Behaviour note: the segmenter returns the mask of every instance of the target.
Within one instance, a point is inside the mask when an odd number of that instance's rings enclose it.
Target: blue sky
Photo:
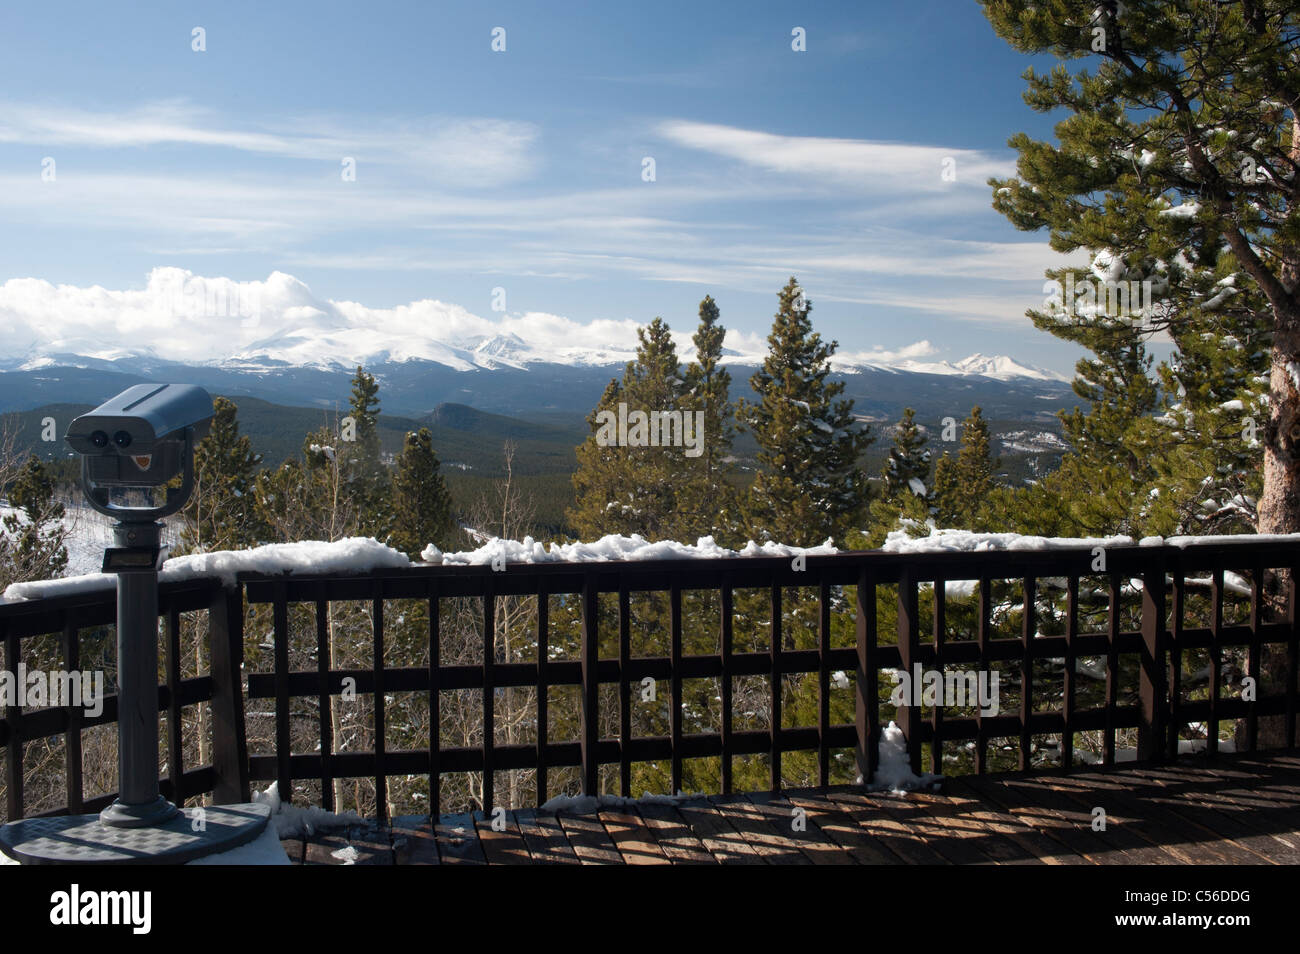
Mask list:
[[[996,38],[975,2],[581,4],[277,3],[11,4],[0,17],[0,282],[33,277],[56,284],[138,290],[159,265],[251,282],[282,270],[304,281],[316,297],[386,308],[429,297],[490,316],[492,288],[503,287],[509,313],[542,312],[584,322],[663,317],[679,331],[692,329],[699,298],[713,293],[728,327],[764,335],[785,277],[797,274],[814,303],[814,323],[846,351],[878,350],[953,359],[982,350],[1069,373],[1078,352],[1033,329],[1023,310],[1042,303],[1043,268],[1060,262],[1041,234],[1020,234],[991,209],[986,177],[1015,168],[1006,140],[1018,130],[1048,138],[1054,118],[1032,113],[1020,99],[1027,60]],[[806,30],[806,52],[791,50],[792,28]],[[505,28],[506,52],[491,50],[494,27]],[[192,50],[192,28],[205,29],[206,52]],[[341,177],[344,156],[356,159],[356,181]],[[45,157],[56,160],[54,182],[40,179]],[[655,182],[642,181],[643,158],[655,160]],[[955,182],[940,177],[946,157],[955,159]]]

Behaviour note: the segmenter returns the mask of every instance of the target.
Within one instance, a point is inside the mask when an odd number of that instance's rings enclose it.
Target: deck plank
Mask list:
[[[1059,810],[1032,792],[1010,784],[994,782],[987,776],[964,776],[960,780],[961,785],[981,796],[984,800],[1037,832],[1061,851],[1060,859],[1071,856],[1086,864],[1116,864],[1133,863],[1133,859],[1125,855],[1122,848],[1097,837],[1076,819]]]
[[[690,826],[674,806],[664,804],[648,803],[637,806],[641,817],[662,851],[674,864],[713,865],[718,863],[717,859],[694,834]]]
[[[515,865],[531,863],[531,855],[518,827],[514,813],[506,812],[504,818],[504,829],[499,831],[493,827],[493,817],[481,811],[475,811],[474,816],[475,826],[481,848],[488,864],[500,864]]]
[[[773,864],[808,865],[813,863],[785,833],[769,822],[744,795],[710,796],[709,801],[720,815],[742,836],[764,863]]]
[[[948,778],[942,790],[887,795],[849,785],[701,798],[674,804],[662,802],[631,803],[586,814],[529,810],[507,812],[505,830],[496,832],[483,812],[442,815],[432,827],[427,816],[401,816],[386,826],[367,824],[281,839],[290,862],[305,865],[530,864],[928,864],[1300,864],[1300,758],[1284,752],[1244,756],[1224,754],[1213,760],[1191,757],[1160,764],[1145,763],[1050,774],[1016,773]],[[1092,808],[1106,809],[1106,830],[1093,830]]]
[[[305,841],[301,838],[282,838],[280,842],[291,864],[303,864],[305,853]]]
[[[1141,833],[1141,829],[1150,824],[1141,815],[1129,812],[1111,792],[1104,790],[1077,791],[1062,783],[1064,776],[1045,777],[1031,776],[1014,779],[1006,784],[1044,805],[1050,806],[1068,820],[1079,837],[1076,843],[1101,863],[1169,865],[1180,865],[1194,863],[1190,856],[1173,848],[1163,847]],[[1098,807],[1105,812],[1103,829],[1094,829],[1094,811]],[[1096,846],[1088,847],[1088,841],[1096,842]]]
[[[445,864],[468,864],[473,865],[486,864],[486,858],[480,845],[473,816],[467,813],[445,814],[441,816],[435,830],[437,845],[441,862]]]
[[[602,810],[598,816],[626,864],[671,864],[670,860],[643,819],[634,809],[621,810]]]
[[[623,859],[612,839],[597,817],[593,815],[571,814],[566,812],[556,814],[577,856],[582,864],[622,864]]]
[[[380,831],[373,828],[353,832],[322,834],[312,838],[306,844],[303,864],[308,865],[368,865],[389,866],[395,863],[390,837],[386,830]]]
[[[426,818],[418,818],[409,818],[395,819],[392,826],[392,839],[394,855],[394,863],[398,865],[440,865],[436,834]]]
[[[677,810],[694,836],[714,857],[720,864],[735,864],[758,865],[764,864],[764,859],[747,839],[733,827],[727,819],[707,799],[677,805]]]
[[[556,816],[549,813],[542,813],[529,809],[514,813],[518,827],[534,863],[577,865],[581,863]]]
[[[804,808],[810,820],[831,841],[861,865],[898,865],[906,863],[882,841],[862,829],[842,807],[828,798],[826,793],[815,790],[803,790],[789,793],[790,804]]]
[[[808,816],[806,809],[793,804],[788,798],[768,793],[756,793],[747,796],[751,809],[766,819],[768,823],[787,842],[805,855],[815,865],[851,865],[858,862],[850,853],[842,851]],[[796,821],[802,823],[803,831],[797,830]]]
[[[1058,783],[1078,798],[1094,799],[1101,805],[1113,804],[1133,820],[1129,823],[1139,835],[1161,849],[1195,864],[1259,864],[1261,859],[1209,830],[1166,808],[1154,797],[1158,789],[1135,773],[1129,772],[1122,776],[1098,773],[1082,773],[1059,779]]]
[[[1180,816],[1215,837],[1237,846],[1255,856],[1253,863],[1272,863],[1293,864],[1300,863],[1300,850],[1294,845],[1259,831],[1235,817],[1230,811],[1225,811],[1213,784],[1200,786],[1198,791],[1187,786],[1185,777],[1164,772],[1160,767],[1152,767],[1140,772],[1141,777],[1159,788],[1159,793],[1153,797],[1165,809]]]
[[[1003,862],[1011,864],[1031,863],[1030,858],[1047,865],[1088,865],[1089,861],[1077,854],[1048,834],[1039,831],[1025,819],[1001,807],[973,788],[965,785],[965,777],[948,780],[945,784],[945,793],[959,800],[963,810],[969,818],[983,825],[985,829],[1013,843],[1020,854],[1019,858],[1014,857]]]
[[[937,865],[950,864],[949,860],[937,851],[915,823],[916,810],[906,804],[906,797],[844,790],[831,792],[830,797],[863,830],[885,844],[890,850],[907,864]]]
[[[940,838],[941,851],[949,855],[955,863],[994,864],[1043,864],[1041,854],[1028,849],[1014,838],[1003,834],[1002,828],[1014,832],[1011,825],[992,826],[979,816],[982,812],[982,803],[977,797],[953,789],[944,791],[943,795],[922,791],[914,794],[913,800],[924,808],[927,814],[944,828]],[[959,859],[955,853],[960,853],[963,857]]]

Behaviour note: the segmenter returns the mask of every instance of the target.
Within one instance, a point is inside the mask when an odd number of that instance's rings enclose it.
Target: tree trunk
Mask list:
[[[330,694],[328,700],[333,752],[322,752],[322,758],[339,751],[342,727],[338,701],[334,695]],[[331,602],[327,609],[329,658],[327,668],[333,668],[337,659],[337,653],[335,643],[335,623],[333,606]],[[343,779],[336,777],[332,779],[334,801],[334,812],[339,813],[344,811],[343,804],[344,792]]]
[[[1258,508],[1257,532],[1275,534],[1300,532],[1300,309],[1292,302],[1281,304],[1274,301],[1274,336],[1271,359],[1269,420],[1264,430],[1264,472],[1263,489]],[[1286,663],[1284,647],[1274,644],[1261,653],[1260,671],[1249,673],[1255,678],[1258,692],[1285,685]],[[1279,568],[1275,581],[1268,589],[1267,601],[1276,618],[1286,618],[1290,579],[1289,568]],[[1285,746],[1285,716],[1263,717],[1259,724],[1259,744],[1264,747]],[[1295,250],[1284,260],[1278,279],[1291,299],[1300,281],[1300,250]],[[1293,116],[1291,154],[1292,161],[1300,161],[1300,116]]]

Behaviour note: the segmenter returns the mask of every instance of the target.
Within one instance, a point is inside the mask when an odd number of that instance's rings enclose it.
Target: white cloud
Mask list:
[[[705,151],[773,172],[835,180],[836,186],[887,194],[903,192],[934,192],[957,185],[987,189],[986,179],[992,176],[1006,177],[1014,173],[1014,162],[976,150],[881,141],[807,136],[789,136],[722,125],[680,120],[661,121],[656,131],[667,140],[689,148]],[[946,182],[941,175],[945,160],[952,159],[955,178]]]
[[[265,355],[295,363],[363,362],[372,358],[427,358],[467,369],[477,362],[472,349],[495,336],[517,339],[516,354],[523,360],[572,360],[588,352],[612,355],[619,361],[635,350],[637,323],[630,320],[597,320],[583,324],[558,315],[535,312],[484,318],[458,305],[427,298],[390,308],[373,308],[357,302],[320,299],[295,277],[276,271],[263,281],[246,282],[200,276],[182,268],[154,268],[143,288],[117,290],[54,284],[38,279],[11,279],[0,286],[0,340],[5,355],[19,362],[45,355],[69,353],[109,357],[124,352],[150,352],[163,359],[194,362],[223,361]]]
[[[365,163],[404,166],[445,186],[502,185],[526,177],[537,164],[535,149],[539,131],[534,123],[487,118],[341,119],[329,115],[304,119],[266,121],[243,128],[230,124],[209,111],[182,100],[168,100],[119,111],[93,111],[70,107],[0,104],[0,142],[39,144],[45,147],[134,148],[175,145],[234,150],[245,153],[328,162],[337,166],[345,155],[356,159],[363,175]]]
[[[142,289],[114,289],[53,284],[39,279],[12,279],[0,285],[0,351],[17,365],[51,355],[72,354],[110,358],[126,353],[149,352],[162,359],[189,362],[247,361],[267,357],[296,364],[363,363],[379,360],[428,359],[466,370],[489,360],[475,349],[493,339],[507,349],[497,360],[522,362],[603,363],[628,361],[635,355],[639,323],[630,319],[600,319],[584,322],[545,312],[481,316],[455,304],[427,298],[388,308],[319,298],[302,281],[280,271],[253,283],[201,276],[181,268],[154,268]],[[934,354],[935,348],[926,340],[893,350],[876,348],[838,353],[837,365],[894,364]],[[764,335],[729,328],[724,347],[749,360],[761,359],[767,347]],[[684,361],[694,352],[689,330],[674,335]]]

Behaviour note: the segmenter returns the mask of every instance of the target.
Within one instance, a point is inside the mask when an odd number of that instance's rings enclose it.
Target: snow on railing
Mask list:
[[[768,541],[761,544],[751,541],[738,550],[720,546],[712,536],[700,537],[693,545],[671,540],[653,541],[635,535],[607,535],[595,541],[546,544],[527,536],[521,541],[493,538],[474,550],[444,553],[431,543],[420,553],[424,565],[452,566],[674,560],[699,560],[765,557],[823,556],[851,552],[836,548],[831,539],[816,547],[799,547]],[[353,537],[335,541],[304,541],[269,544],[245,550],[198,553],[168,559],[160,572],[161,583],[214,578],[231,587],[240,573],[287,574],[355,573],[423,565],[373,538]],[[1300,534],[1146,537],[1139,540],[1126,536],[1067,538],[1001,533],[982,533],[929,526],[927,536],[915,536],[903,529],[888,534],[881,551],[902,554],[1069,550],[1130,546],[1190,548],[1195,546],[1290,542],[1300,546]],[[3,602],[14,602],[62,596],[113,588],[115,575],[93,573],[56,579],[12,584],[4,591]]]

